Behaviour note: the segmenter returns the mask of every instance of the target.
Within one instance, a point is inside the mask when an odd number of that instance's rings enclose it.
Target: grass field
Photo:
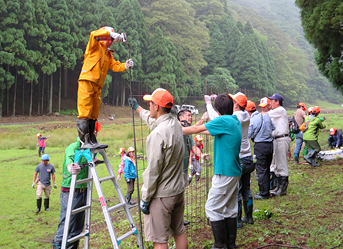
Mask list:
[[[56,232],[59,219],[60,206],[59,201],[60,186],[62,178],[62,166],[65,147],[75,141],[77,136],[75,127],[49,128],[59,126],[58,124],[45,125],[45,130],[37,129],[37,125],[28,125],[0,126],[2,130],[0,148],[0,182],[2,186],[0,208],[0,248],[51,248],[51,242]],[[314,169],[305,165],[295,165],[289,161],[290,177],[290,182],[286,196],[260,201],[254,201],[254,210],[255,224],[246,226],[238,230],[237,239],[238,248],[260,248],[270,245],[269,248],[280,248],[284,246],[296,248],[343,248],[343,224],[343,197],[342,182],[343,159],[323,162],[323,166]],[[36,208],[35,190],[31,187],[34,170],[40,161],[36,146],[37,141],[36,132],[51,136],[47,141],[46,153],[50,154],[51,162],[56,167],[56,182],[59,189],[53,189],[50,199],[50,212],[42,211],[38,214],[33,213]],[[110,144],[107,152],[115,172],[117,171],[120,158],[117,152],[119,148],[133,146],[132,124],[114,125],[104,125],[99,135],[99,142]],[[92,214],[91,248],[112,248],[107,229],[103,222],[103,217],[99,203],[95,200]],[[213,241],[210,225],[196,233],[188,234],[190,248],[209,248]],[[329,128],[333,126],[341,130],[343,129],[343,114],[327,114],[327,128],[320,133],[320,142],[322,149],[326,149],[328,132]],[[146,126],[140,127],[140,119],[136,131],[138,154],[143,154],[145,143],[141,138],[145,138],[149,132]],[[128,224],[125,220],[123,211],[114,218],[115,229],[122,234],[128,231]],[[110,185],[104,182],[103,187],[109,205],[115,204],[118,200]],[[134,248],[132,240],[122,242],[121,248]],[[106,176],[105,166],[98,166],[99,177]],[[257,192],[257,182],[252,176],[252,188],[253,194]],[[132,210],[136,224],[140,223],[137,211]],[[123,178],[120,182],[124,195],[126,191],[126,184]],[[94,190],[93,199],[97,199],[97,195]],[[143,161],[139,160],[138,165],[144,165]],[[134,200],[138,194],[135,189]],[[146,248],[151,248],[147,243]]]

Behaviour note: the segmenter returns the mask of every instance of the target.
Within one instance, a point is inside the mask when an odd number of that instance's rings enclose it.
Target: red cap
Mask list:
[[[265,97],[260,100],[260,104],[258,106],[263,108],[264,107],[270,104],[271,102],[269,98]]]
[[[331,129],[330,127],[330,135],[334,135],[336,131],[336,129],[332,127]]]
[[[301,102],[297,104],[299,105],[297,106],[302,106],[304,109],[305,112],[307,110],[305,106],[305,103]]]
[[[101,124],[97,121],[95,124],[95,131],[98,132],[101,130]]]
[[[172,108],[173,104],[173,98],[171,94],[165,89],[161,88],[157,88],[151,95],[144,95],[143,98],[146,101],[151,101],[158,105],[162,107],[168,108]]]
[[[247,105],[247,99],[246,95],[242,94],[244,93],[239,92],[234,95],[229,93],[228,95],[235,101],[236,101],[237,104],[242,107],[246,107]]]
[[[248,99],[247,105],[245,109],[247,111],[252,112],[250,111],[255,111],[256,109],[256,107],[255,103],[249,100]]]

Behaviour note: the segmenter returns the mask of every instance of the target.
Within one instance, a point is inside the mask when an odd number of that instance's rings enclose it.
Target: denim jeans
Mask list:
[[[254,170],[253,157],[251,156],[247,156],[249,157],[240,158],[240,164],[242,168],[242,175],[240,180],[239,183],[238,202],[240,202],[242,197],[244,198],[242,199],[247,199],[252,197],[252,193],[250,187],[250,178],[251,172],[255,171]]]
[[[303,142],[303,134],[300,130],[298,133],[294,134],[296,139],[296,147],[294,151],[294,155],[296,156],[296,154],[299,158],[299,156]]]
[[[58,226],[57,232],[54,239],[54,242],[61,243],[63,238],[64,227],[66,215],[68,200],[69,196],[69,192],[65,192],[61,191],[60,198],[61,211],[60,212],[60,222]],[[75,236],[79,234],[83,231],[85,218],[85,211],[82,211],[82,212],[75,214],[71,216],[69,232],[69,234],[68,238],[74,237]],[[87,191],[86,191],[82,193],[76,192],[74,195],[73,205],[73,209],[75,209],[86,205],[86,203]]]

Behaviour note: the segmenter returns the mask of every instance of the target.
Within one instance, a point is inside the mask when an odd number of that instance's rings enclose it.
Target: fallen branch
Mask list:
[[[262,246],[255,248],[255,249],[259,249],[263,248],[276,246],[279,247],[293,248],[304,249],[303,247],[292,246],[290,245],[274,244],[270,244]]]

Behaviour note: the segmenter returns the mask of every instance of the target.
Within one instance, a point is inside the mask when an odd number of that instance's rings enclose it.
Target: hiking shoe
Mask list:
[[[263,196],[259,193],[258,193],[254,195],[254,199],[259,199],[257,200],[262,199],[268,199],[271,197],[269,196]]]

